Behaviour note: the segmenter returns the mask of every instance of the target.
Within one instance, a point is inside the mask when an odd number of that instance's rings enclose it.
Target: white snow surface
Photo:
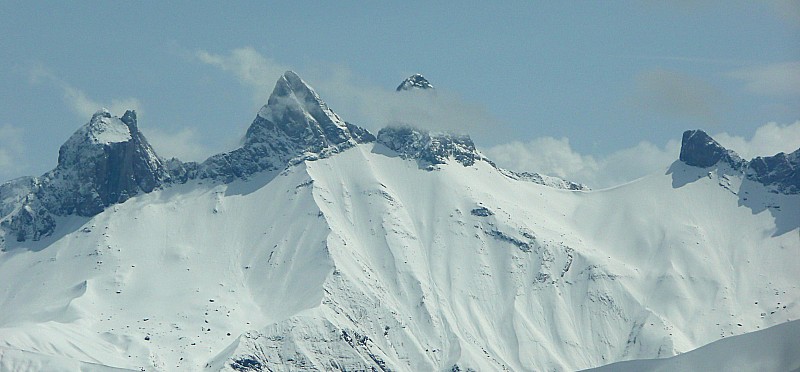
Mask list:
[[[797,338],[800,333],[800,319],[774,326],[767,329],[723,339],[683,354],[669,358],[628,361],[616,363],[586,371],[599,372],[622,372],[631,371],[635,372],[664,371],[704,371],[708,372],[741,371],[775,372],[796,371],[800,370],[800,343]]]
[[[132,138],[130,130],[127,125],[120,120],[120,118],[111,115],[107,110],[103,109],[95,113],[89,123],[74,134],[70,140],[78,140],[82,141],[87,140],[94,144],[105,144],[129,141]]]
[[[800,316],[800,233],[797,228],[800,197],[770,193],[747,180],[676,163],[668,174],[656,174],[610,190],[572,192],[509,178],[482,160],[467,168],[453,161],[432,172],[420,169],[416,161],[402,159],[381,144],[363,144],[326,159],[301,163],[278,174],[265,173],[229,184],[195,181],[135,197],[92,218],[62,217],[53,236],[37,242],[8,242],[0,257],[0,369],[15,371],[48,369],[49,365],[67,366],[63,370],[100,370],[101,366],[135,370],[234,370],[238,364],[282,370],[348,370],[384,367],[401,371],[468,370],[578,370],[626,360],[670,357],[722,339],[785,323]],[[791,336],[800,339],[795,326]]]

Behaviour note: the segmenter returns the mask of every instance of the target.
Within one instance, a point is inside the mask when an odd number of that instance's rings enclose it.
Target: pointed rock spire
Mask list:
[[[734,152],[726,149],[706,133],[701,130],[688,130],[683,133],[681,149],[679,159],[688,165],[702,168],[714,166],[722,160],[736,169],[740,169],[744,165],[744,161]]]
[[[246,177],[260,171],[281,169],[294,162],[323,158],[351,147],[357,144],[374,141],[375,137],[366,130],[344,121],[334,112],[327,105],[312,88],[295,73],[287,70],[278,80],[267,102],[260,110],[246,133],[243,146],[236,150],[223,154],[215,155],[202,164],[200,177],[221,178],[227,182],[237,178]]]
[[[396,91],[404,91],[416,89],[434,89],[434,88],[427,79],[422,76],[421,74],[417,73],[405,79],[396,89]]]
[[[77,130],[60,148],[57,168],[44,176],[55,181],[47,184],[54,186],[53,192],[59,194],[58,198],[61,202],[48,208],[57,215],[74,214],[91,217],[110,205],[122,202],[141,192],[149,192],[169,180],[169,174],[161,159],[157,155],[138,128],[135,111],[127,111],[122,118],[113,116],[106,110],[99,110],[87,124]]]

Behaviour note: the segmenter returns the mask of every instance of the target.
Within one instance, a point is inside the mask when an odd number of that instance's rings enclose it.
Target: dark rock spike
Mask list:
[[[405,79],[396,89],[396,91],[403,91],[417,89],[434,89],[430,82],[420,74],[417,73]]]
[[[713,166],[722,161],[726,162],[735,169],[740,169],[745,165],[743,160],[734,152],[726,149],[702,130],[688,130],[683,133],[681,150],[679,159],[688,165],[698,167],[704,168]]]

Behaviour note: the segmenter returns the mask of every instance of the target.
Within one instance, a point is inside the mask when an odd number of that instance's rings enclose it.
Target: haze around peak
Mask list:
[[[748,158],[746,146],[753,146],[752,155],[770,155],[797,146],[792,133],[800,114],[800,50],[791,42],[800,38],[797,4],[784,1],[753,3],[736,0],[735,6],[714,2],[687,5],[682,2],[627,4],[505,4],[470,7],[456,18],[447,4],[389,4],[370,11],[354,4],[261,4],[205,7],[176,25],[168,15],[182,13],[176,4],[155,4],[145,7],[122,4],[97,4],[81,7],[54,4],[44,13],[34,5],[21,4],[0,13],[0,31],[10,39],[0,63],[0,96],[0,180],[44,172],[56,163],[53,151],[102,105],[118,116],[128,109],[137,109],[141,129],[161,155],[195,161],[238,147],[250,121],[267,100],[277,78],[289,69],[297,72],[342,119],[374,131],[390,123],[408,123],[430,129],[468,133],[483,151],[521,148],[504,166],[522,171],[574,175],[588,180],[605,178],[602,164],[632,164],[612,180],[598,181],[610,185],[658,170],[675,160],[681,132],[700,127],[724,144],[726,133],[735,145],[727,146]],[[436,98],[430,99],[421,91],[399,97],[394,90],[399,82],[419,71],[436,87]],[[544,162],[521,161],[529,157],[542,158],[528,145],[545,143],[562,154]],[[77,22],[94,13],[120,15],[112,28],[102,23]],[[774,133],[771,146],[759,145],[757,133]],[[414,13],[414,27],[409,27],[408,18],[395,15]],[[475,21],[498,26],[475,30]],[[379,24],[369,21],[378,18],[387,20]]]

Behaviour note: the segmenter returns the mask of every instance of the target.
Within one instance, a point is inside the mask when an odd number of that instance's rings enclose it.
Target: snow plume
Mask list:
[[[92,99],[82,90],[73,86],[57,76],[43,66],[35,66],[30,72],[31,83],[47,83],[59,88],[62,92],[65,103],[82,119],[87,120],[99,109],[105,108],[114,115],[121,116],[127,110],[136,110],[140,115],[142,112],[142,103],[136,98],[131,97],[125,98],[116,98],[106,102],[102,102]]]
[[[572,148],[567,138],[540,137],[527,142],[516,141],[483,149],[482,152],[502,167],[517,171],[530,171],[559,177],[575,182],[579,182],[596,189],[614,186],[654,173],[661,172],[679,157],[680,141],[672,140],[661,146],[645,141],[632,147],[620,150],[604,156],[597,156],[581,154]],[[713,134],[712,137],[725,147],[735,151],[743,158],[748,160],[757,156],[770,156],[780,152],[791,152],[800,148],[800,121],[787,125],[768,123],[757,128],[750,139],[725,133]]]

